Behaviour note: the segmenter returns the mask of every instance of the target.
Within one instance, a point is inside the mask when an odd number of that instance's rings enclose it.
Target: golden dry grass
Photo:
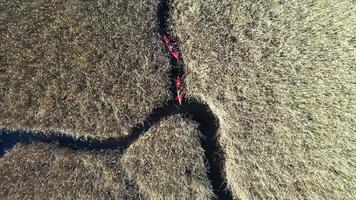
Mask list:
[[[0,159],[0,196],[2,200],[11,199],[79,199],[87,200],[90,199],[140,199],[137,187],[127,179],[127,176],[121,167],[118,162],[121,157],[121,153],[117,151],[92,151],[90,152],[76,151],[64,148],[58,148],[57,145],[51,144],[32,143],[28,145],[17,145],[8,153]]]
[[[355,104],[356,52],[355,48],[356,22],[356,1],[344,0],[335,2],[330,0],[292,1],[201,1],[193,2],[187,1],[173,1],[172,16],[172,31],[179,37],[187,69],[187,86],[190,96],[207,102],[220,121],[219,140],[226,154],[225,168],[229,185],[236,199],[354,199],[356,195],[356,172],[355,168],[356,152],[356,111]]]
[[[204,151],[200,145],[200,138],[201,136],[196,123],[183,118],[179,114],[163,120],[150,129],[147,133],[139,138],[125,153],[122,160],[123,167],[127,172],[130,178],[136,182],[139,187],[141,193],[150,199],[212,199],[212,187],[206,173],[206,168],[204,164]]]
[[[155,106],[161,105],[170,94],[168,89],[169,85],[168,76],[169,64],[156,29],[156,13],[158,1],[115,1],[97,0],[91,1],[73,0],[69,1],[47,0],[14,1],[0,0],[1,11],[0,20],[0,128],[67,132],[75,136],[87,136],[103,138],[124,136],[128,134],[129,129],[136,124],[143,121]]]

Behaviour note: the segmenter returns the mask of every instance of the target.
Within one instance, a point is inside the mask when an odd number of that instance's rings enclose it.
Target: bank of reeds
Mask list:
[[[163,120],[154,126],[146,133],[137,140],[126,152],[122,160],[123,166],[132,180],[136,182],[139,187],[141,193],[149,199],[211,199],[213,195],[210,181],[207,176],[207,170],[204,161],[204,151],[200,144],[201,133],[199,131],[196,123],[188,119],[184,119],[179,115],[174,115]]]
[[[0,159],[0,196],[2,200],[23,199],[141,199],[137,188],[134,183],[129,181],[126,174],[119,163],[121,156],[121,152],[117,151],[84,151],[61,148],[54,144],[31,143],[27,145],[23,144],[18,144],[8,153]]]
[[[220,120],[219,140],[224,149],[226,158],[225,169],[229,186],[236,198],[245,199],[353,199],[356,195],[355,180],[356,112],[355,105],[356,49],[355,51],[356,9],[355,2],[347,0],[339,1],[320,0],[304,1],[240,1],[226,0],[222,1],[174,1],[172,9],[172,28],[180,43],[187,70],[187,88],[191,97],[197,98],[207,103]]]
[[[157,11],[159,1],[110,1],[102,0],[88,1],[74,0],[68,1],[46,0],[28,0],[0,1],[1,12],[0,21],[1,25],[0,40],[0,128],[30,130],[65,132],[77,137],[82,136],[89,136],[99,138],[119,137],[129,134],[129,130],[135,125],[143,121],[154,108],[161,105],[169,96],[169,88],[168,72],[170,67],[166,53],[162,47],[161,41],[157,29]]]

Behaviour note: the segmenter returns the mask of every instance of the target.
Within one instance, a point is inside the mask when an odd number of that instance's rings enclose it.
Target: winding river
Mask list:
[[[60,147],[67,147],[76,150],[88,150],[115,149],[119,148],[125,150],[149,129],[162,119],[175,114],[183,114],[183,116],[188,117],[199,124],[199,128],[203,136],[201,139],[201,145],[205,151],[206,165],[208,168],[208,175],[213,187],[214,193],[218,199],[232,199],[231,192],[227,189],[223,174],[224,162],[223,154],[217,141],[218,120],[206,104],[201,103],[193,99],[188,99],[182,106],[178,106],[175,101],[169,100],[161,107],[154,109],[144,122],[143,124],[141,123],[131,130],[131,134],[123,138],[117,139],[113,139],[99,140],[87,138],[74,138],[68,135],[57,133],[31,133],[20,131],[12,131],[4,129],[0,130],[0,158],[17,143],[27,143],[34,141],[49,143],[58,143]],[[158,10],[158,31],[161,35],[168,32],[169,4],[169,0],[163,0],[160,4]],[[176,91],[174,81],[177,75],[184,75],[184,70],[180,70],[178,65],[172,56],[170,63],[171,67],[170,76],[172,81],[170,90],[172,94],[176,95]]]

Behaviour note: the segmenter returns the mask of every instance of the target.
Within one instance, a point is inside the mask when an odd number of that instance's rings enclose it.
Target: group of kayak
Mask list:
[[[185,96],[187,91],[185,87],[184,86],[184,81],[181,75],[179,74],[184,70],[182,69],[181,68],[183,63],[180,56],[180,52],[178,47],[176,43],[166,35],[163,35],[163,41],[166,48],[170,53],[177,61],[180,65],[178,66],[180,67],[179,72],[175,80],[175,84],[177,96],[175,98],[179,105],[182,105],[184,101]]]

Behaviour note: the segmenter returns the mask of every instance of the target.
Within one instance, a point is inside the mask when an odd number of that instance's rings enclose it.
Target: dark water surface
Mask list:
[[[59,133],[41,133],[17,131],[12,131],[4,129],[0,129],[0,158],[17,143],[27,143],[34,141],[49,143],[56,143],[61,147],[67,147],[76,150],[89,150],[112,149],[120,148],[125,150],[141,136],[147,132],[147,130],[164,118],[176,114],[180,114],[191,119],[199,124],[199,128],[203,136],[201,139],[201,145],[205,151],[206,165],[209,169],[208,176],[212,184],[217,199],[232,199],[231,191],[226,190],[226,184],[223,177],[224,159],[223,154],[217,141],[217,131],[219,123],[217,119],[207,105],[194,100],[187,100],[182,106],[178,106],[175,101],[170,100],[161,107],[155,109],[146,119],[143,124],[141,123],[131,130],[131,135],[121,138],[113,138],[104,140],[100,140],[89,138],[74,138],[68,135]],[[169,32],[169,27],[168,23],[169,15],[169,1],[163,0],[159,6],[158,13],[158,31],[161,35]],[[175,98],[176,90],[174,82],[176,76],[180,75],[184,76],[184,71],[183,66],[179,66],[172,56],[171,59],[171,69],[170,76],[172,80],[170,89]]]

